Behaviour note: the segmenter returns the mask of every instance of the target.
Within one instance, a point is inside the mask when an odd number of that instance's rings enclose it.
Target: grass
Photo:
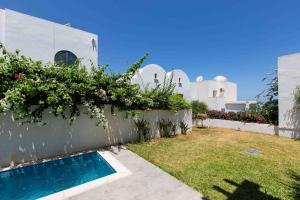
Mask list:
[[[182,135],[174,138],[167,138],[157,139],[147,143],[137,144],[128,144],[127,148],[149,161],[203,194],[210,199],[222,200],[223,199],[252,199],[300,199],[300,141],[273,136],[216,128],[202,129],[194,128],[191,134],[186,136]],[[262,153],[256,156],[252,156],[244,154],[245,149],[258,149]]]

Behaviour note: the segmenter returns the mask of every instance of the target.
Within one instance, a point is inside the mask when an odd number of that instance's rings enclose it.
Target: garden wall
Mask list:
[[[109,123],[109,128],[105,129],[96,126],[96,120],[89,118],[86,114],[81,114],[76,120],[73,125],[69,125],[67,121],[59,117],[54,117],[48,114],[44,118],[47,124],[43,126],[35,124],[27,124],[18,126],[18,122],[13,120],[12,112],[0,115],[0,166],[8,165],[12,162],[17,163],[30,161],[34,161],[39,159],[57,156],[81,151],[91,149],[124,143],[137,141],[138,137],[135,126],[131,118],[126,118],[126,112],[118,112],[114,115],[111,115],[110,106],[105,106],[105,113]],[[150,123],[152,136],[159,136],[159,132],[157,123],[161,118],[168,119],[178,124],[181,120],[188,124],[191,129],[192,125],[192,114],[191,110],[185,110],[174,113],[170,111],[157,110],[140,112],[139,117],[143,117]],[[178,128],[177,133],[181,132]]]
[[[289,132],[293,133],[298,137],[300,137],[300,105],[295,100],[295,91],[296,87],[300,85],[300,53],[295,53],[297,54],[292,54],[278,57],[278,91],[279,113],[279,125],[280,129],[286,131],[284,132]]]
[[[213,127],[227,128],[236,130],[245,131],[267,134],[292,138],[296,138],[300,139],[299,135],[296,133],[292,131],[287,130],[278,128],[278,126],[267,124],[251,123],[247,123],[239,121],[226,120],[216,119],[208,119],[203,121],[204,126]],[[201,125],[201,121],[199,120],[193,120],[193,125]]]

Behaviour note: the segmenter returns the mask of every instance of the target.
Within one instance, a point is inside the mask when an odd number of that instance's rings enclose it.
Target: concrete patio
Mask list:
[[[114,181],[85,192],[71,198],[69,199],[80,200],[86,199],[101,200],[198,200],[205,199],[202,195],[162,170],[145,160],[130,151],[123,148],[117,148],[115,147],[110,150],[115,158],[119,161],[133,173],[126,177]]]

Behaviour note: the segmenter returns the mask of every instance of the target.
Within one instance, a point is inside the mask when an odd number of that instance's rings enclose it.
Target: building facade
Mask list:
[[[149,64],[137,71],[132,80],[132,84],[139,84],[142,89],[153,88],[159,85],[163,85],[164,81],[172,81],[175,86],[175,92],[182,95],[184,98],[190,102],[193,101],[198,101],[205,102],[210,110],[219,110],[230,111],[235,112],[242,111],[248,108],[253,104],[256,104],[256,101],[237,101],[237,84],[232,82],[228,81],[226,77],[222,76],[217,76],[210,80],[206,80],[201,76],[197,77],[196,81],[192,82],[184,71],[177,69],[167,72],[160,66],[156,64]]]
[[[76,59],[81,59],[82,64],[89,69],[92,62],[96,67],[98,64],[98,35],[80,30],[72,27],[68,24],[64,25],[24,14],[7,9],[0,9],[0,42],[5,46],[8,51],[20,50],[21,54],[36,60],[53,63],[61,61],[68,65],[74,63]],[[183,70],[177,69],[168,72],[162,67],[156,64],[150,64],[138,70],[132,79],[132,84],[139,84],[142,89],[153,88],[166,82],[171,80],[175,86],[175,92],[181,95],[190,102],[195,100],[204,102],[208,105],[209,109],[232,111],[237,112],[245,109],[256,102],[237,101],[237,84],[229,81],[223,76],[217,76],[211,80],[205,80],[200,75],[195,81],[191,81],[188,76]]]
[[[300,138],[300,105],[295,100],[295,94],[296,88],[300,86],[300,53],[290,54],[291,55],[280,56],[278,59],[278,93],[279,115],[279,131],[284,132],[291,134],[294,138]]]
[[[10,51],[20,50],[22,55],[30,57],[34,60],[40,60],[44,62],[49,62],[62,61],[68,64],[72,64],[77,59],[82,59],[82,64],[90,68],[92,61],[96,66],[98,63],[98,36],[94,34],[70,27],[70,25],[63,25],[42,19],[17,12],[7,9],[0,9],[0,42],[3,43],[7,50]]]

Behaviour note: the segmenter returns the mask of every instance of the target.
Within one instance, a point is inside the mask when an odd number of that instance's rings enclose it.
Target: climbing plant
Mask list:
[[[257,113],[261,115],[265,118],[266,122],[273,124],[278,124],[278,82],[277,69],[276,69],[271,73],[267,74],[263,79],[262,81],[268,81],[266,85],[266,89],[257,95],[257,99],[263,97],[266,99],[262,102],[259,102],[256,107],[256,109]]]
[[[295,90],[295,99],[296,103],[300,104],[300,86],[297,86]]]
[[[83,112],[91,117],[97,119],[97,125],[107,126],[107,122],[104,113],[104,104],[110,104],[118,109],[127,111],[157,109],[173,109],[171,105],[175,105],[175,110],[188,108],[189,104],[186,104],[185,99],[171,99],[172,93],[167,92],[167,99],[162,101],[158,95],[165,93],[165,89],[157,88],[156,91],[164,91],[154,95],[153,92],[149,93],[142,91],[138,85],[131,84],[131,78],[139,68],[148,55],[146,54],[134,64],[130,66],[126,72],[121,74],[107,73],[108,65],[97,67],[93,65],[90,71],[78,60],[72,65],[67,66],[62,63],[56,64],[45,64],[39,61],[35,61],[25,56],[21,55],[19,51],[9,53],[1,43],[0,45],[0,112],[13,111],[16,119],[23,123],[39,122],[43,123],[43,116],[46,111],[56,116],[60,116],[67,120],[71,123]]]

